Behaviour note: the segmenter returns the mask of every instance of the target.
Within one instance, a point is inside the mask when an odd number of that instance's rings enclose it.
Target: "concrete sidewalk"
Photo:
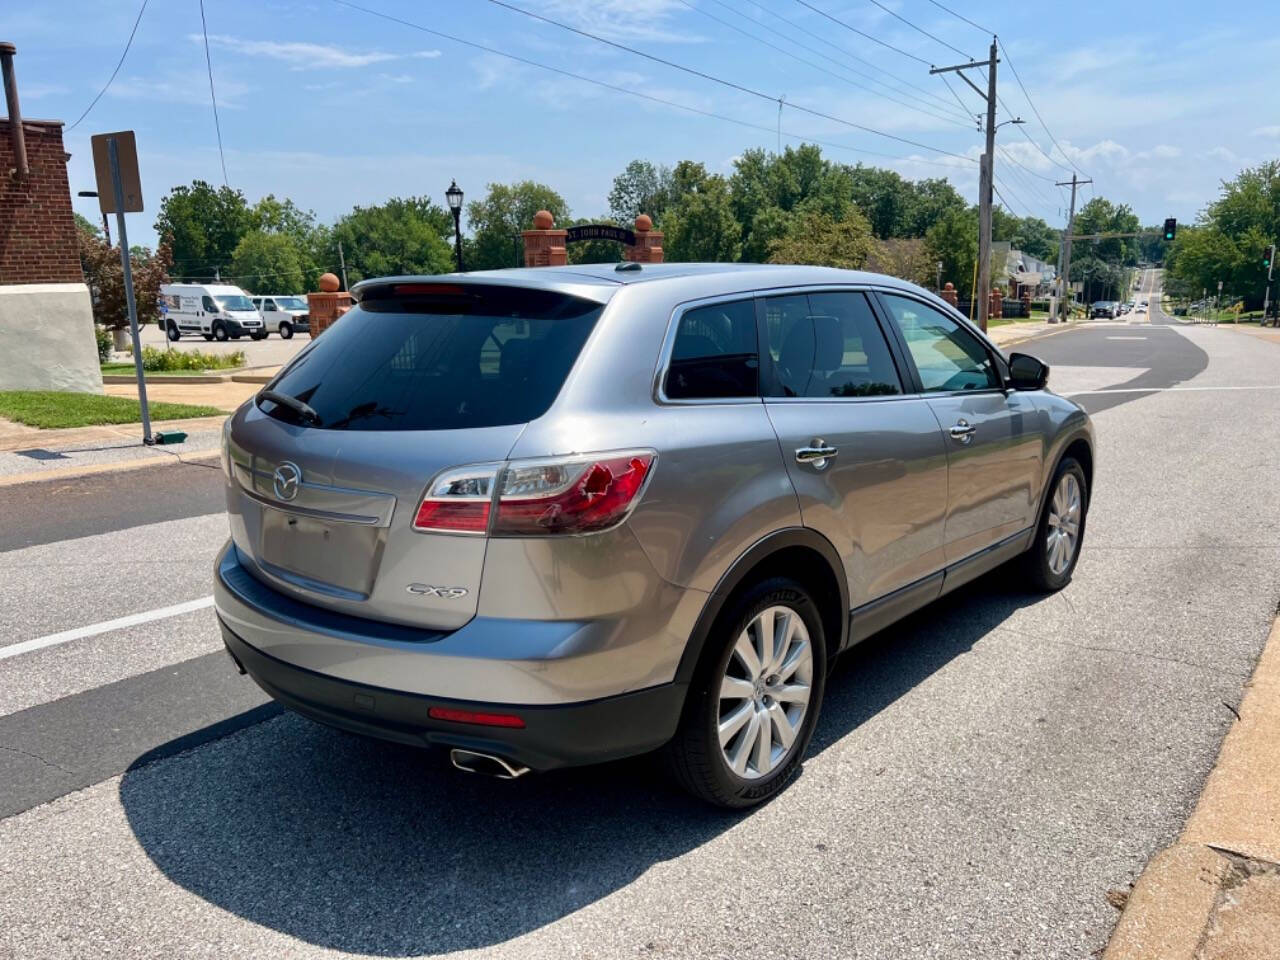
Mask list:
[[[1280,742],[1280,623],[1277,619],[1238,710],[1238,720],[1228,734],[1199,801],[1178,842],[1153,857],[1132,890],[1102,960],[1270,960],[1280,957],[1280,763],[1276,763]]]

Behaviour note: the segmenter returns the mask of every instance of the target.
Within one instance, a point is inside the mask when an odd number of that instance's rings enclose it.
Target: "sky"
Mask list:
[[[733,84],[735,88],[537,20],[488,0],[203,0],[222,146],[220,158],[197,0],[149,0],[119,72],[83,120],[123,53],[142,0],[48,0],[0,5],[0,39],[14,43],[23,115],[65,121],[72,191],[94,187],[89,136],[110,130],[136,130],[146,211],[129,217],[130,242],[152,244],[159,200],[171,187],[200,179],[229,183],[252,201],[268,193],[289,197],[324,221],[395,195],[426,195],[442,203],[451,179],[476,199],[490,183],[535,178],[564,196],[576,217],[605,215],[612,178],[634,158],[669,164],[689,158],[728,175],[742,150],[818,141],[831,159],[889,167],[912,179],[943,176],[975,202],[982,137],[974,118],[985,106],[955,74],[948,86],[928,68],[984,59],[995,29],[1003,46],[998,72],[998,122],[1022,118],[997,130],[996,183],[1000,202],[1012,212],[1063,225],[1070,191],[1054,185],[1075,173],[1094,182],[1080,189],[1081,204],[1096,194],[1131,206],[1147,225],[1170,215],[1189,223],[1240,168],[1280,157],[1280,13],[1262,3],[1131,0],[1078,0],[1071,5],[945,0],[501,0],[608,40]],[[76,209],[95,219],[96,201],[76,198]],[[968,72],[985,89],[981,69]]]

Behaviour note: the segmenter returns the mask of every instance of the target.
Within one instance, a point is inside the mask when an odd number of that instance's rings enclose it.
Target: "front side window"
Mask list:
[[[204,310],[211,313],[217,313],[218,311],[217,305],[214,303],[213,298],[205,294],[202,298],[202,305]]]
[[[748,299],[691,308],[680,316],[663,391],[669,399],[731,399],[757,396],[759,360],[754,302]]]
[[[1000,376],[990,353],[979,340],[956,321],[937,310],[913,299],[891,294],[881,294],[882,299],[902,334],[920,377],[925,392],[957,392],[1001,388]]]
[[[781,397],[837,398],[895,395],[902,392],[901,383],[887,343],[864,294],[853,290],[808,294],[794,294],[768,298],[765,302],[766,327],[775,377],[768,394]]]

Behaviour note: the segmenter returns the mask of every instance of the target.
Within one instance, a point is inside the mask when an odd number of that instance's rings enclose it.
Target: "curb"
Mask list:
[[[1102,960],[1203,960],[1263,958],[1280,956],[1280,765],[1275,764],[1276,732],[1280,727],[1280,618],[1275,622],[1251,679],[1246,682],[1238,720],[1229,731],[1198,802],[1178,843],[1155,854],[1133,887]]]
[[[166,465],[192,465],[220,458],[220,451],[215,449],[193,453],[185,456],[174,453],[149,456],[143,458],[113,463],[62,467],[5,476],[0,476],[0,489],[35,483],[78,479],[91,476],[131,471]]]
[[[106,424],[81,427],[50,429],[25,428],[8,435],[0,435],[0,453],[34,449],[53,449],[70,444],[82,444],[105,440],[125,439],[141,443],[141,423],[135,422],[122,424]],[[229,413],[212,416],[162,421],[153,421],[152,426],[155,431],[178,429],[189,432],[202,429],[220,429]]]

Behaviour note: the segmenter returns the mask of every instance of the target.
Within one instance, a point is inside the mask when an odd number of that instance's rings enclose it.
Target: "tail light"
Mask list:
[[[440,475],[427,490],[415,516],[414,528],[421,531],[514,537],[586,534],[606,530],[622,522],[634,507],[651,472],[656,455],[651,449],[625,452],[510,462],[504,466],[480,466],[453,470]]]

